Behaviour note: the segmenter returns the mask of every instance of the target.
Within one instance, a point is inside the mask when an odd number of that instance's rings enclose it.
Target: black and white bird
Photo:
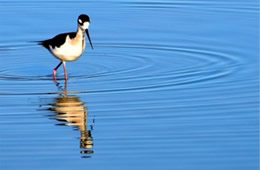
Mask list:
[[[74,61],[78,59],[83,53],[85,50],[86,46],[85,33],[87,34],[90,44],[93,50],[93,47],[89,33],[88,28],[89,28],[90,20],[89,16],[85,15],[86,14],[81,14],[78,18],[77,22],[78,24],[77,32],[65,33],[60,34],[51,39],[40,41],[38,43],[50,51],[51,54],[61,61],[54,69],[53,72],[53,77],[56,82],[56,71],[63,63],[65,80],[68,80],[67,72],[66,67],[66,62],[69,61]]]

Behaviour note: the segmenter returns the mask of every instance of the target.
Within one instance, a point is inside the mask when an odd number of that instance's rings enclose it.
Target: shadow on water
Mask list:
[[[92,157],[90,155],[94,153],[93,146],[93,139],[92,135],[93,125],[90,125],[90,131],[88,128],[88,109],[84,102],[82,102],[78,96],[74,95],[70,95],[70,94],[67,90],[67,81],[65,81],[64,86],[60,85],[57,81],[56,86],[57,86],[59,91],[63,91],[58,96],[54,98],[53,103],[49,104],[47,104],[47,110],[51,110],[54,114],[55,115],[50,115],[50,117],[55,119],[59,122],[55,124],[57,125],[55,126],[70,126],[75,127],[79,132],[80,130],[80,146],[81,150],[80,153],[82,154],[82,158],[88,158]],[[93,118],[93,124],[95,120]]]

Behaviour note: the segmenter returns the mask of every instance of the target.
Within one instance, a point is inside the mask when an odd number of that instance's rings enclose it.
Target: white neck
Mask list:
[[[85,30],[79,25],[77,31],[77,35],[84,35],[85,34]]]

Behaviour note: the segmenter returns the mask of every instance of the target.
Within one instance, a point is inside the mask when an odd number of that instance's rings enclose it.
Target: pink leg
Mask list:
[[[66,98],[67,94],[67,82],[69,81],[65,80],[64,87],[64,95]]]
[[[64,62],[63,61],[64,72],[65,80],[68,80],[67,71],[66,67],[66,63]]]
[[[57,70],[60,66],[62,63],[61,61],[54,69],[53,72],[53,78],[55,82],[56,80],[56,74]]]

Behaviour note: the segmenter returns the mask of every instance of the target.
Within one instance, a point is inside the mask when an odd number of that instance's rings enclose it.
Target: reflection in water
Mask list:
[[[80,97],[73,95],[68,95],[67,88],[67,82],[65,82],[64,93],[62,93],[59,97],[55,98],[54,103],[50,104],[52,106],[48,109],[56,113],[55,117],[58,122],[61,122],[56,125],[68,126],[72,126],[75,127],[79,130],[81,134],[80,141],[81,154],[91,154],[95,151],[92,150],[93,146],[93,139],[91,133],[92,127],[90,131],[89,129],[88,131],[88,113],[87,108],[88,107],[84,106],[84,102],[80,101]],[[60,89],[62,89],[58,82],[56,86]],[[91,156],[84,155],[86,156],[81,156],[84,158],[88,158]]]

